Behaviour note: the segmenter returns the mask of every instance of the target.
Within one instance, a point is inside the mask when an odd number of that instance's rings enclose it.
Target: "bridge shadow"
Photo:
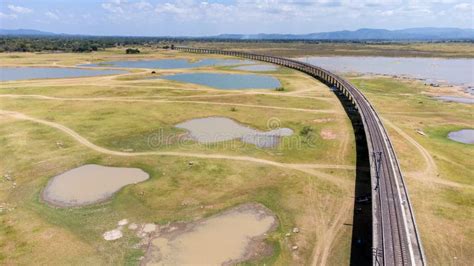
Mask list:
[[[372,265],[372,206],[370,197],[365,197],[371,194],[371,190],[370,167],[368,150],[366,138],[361,118],[359,114],[352,103],[344,94],[334,91],[342,104],[351,122],[355,136],[356,148],[356,172],[354,206],[352,229],[351,256],[350,265]]]

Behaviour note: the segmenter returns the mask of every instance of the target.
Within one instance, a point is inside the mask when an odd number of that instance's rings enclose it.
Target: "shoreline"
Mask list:
[[[471,104],[473,103],[463,102],[463,100],[474,101],[474,87],[451,84],[451,83],[443,81],[437,81],[440,83],[429,83],[426,79],[418,78],[411,77],[407,75],[396,75],[384,74],[370,73],[348,72],[338,72],[348,79],[353,78],[389,78],[401,81],[415,82],[419,85],[427,87],[427,90],[421,93],[430,96],[432,99],[445,102],[452,102],[466,104]],[[443,99],[439,97],[454,97],[451,99]],[[459,101],[458,101],[454,98],[459,98]]]

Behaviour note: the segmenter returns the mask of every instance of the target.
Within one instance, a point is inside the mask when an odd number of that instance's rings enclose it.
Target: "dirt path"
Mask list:
[[[222,97],[229,97],[247,95],[263,95],[280,97],[284,97],[301,98],[319,100],[328,101],[332,101],[333,99],[326,97],[307,96],[301,95],[297,95],[288,93],[284,93],[278,94],[279,93],[251,92],[240,92],[242,93],[237,93],[217,94],[199,95],[177,96],[162,96],[160,97],[167,98],[201,98]]]
[[[207,94],[188,95],[182,96],[174,96],[170,95],[166,96],[155,95],[149,96],[135,96],[115,97],[111,97],[118,99],[148,99],[152,98],[167,99],[176,99],[199,98],[229,97],[239,96],[246,95],[263,95],[281,97],[301,98],[318,100],[327,101],[333,101],[333,99],[328,97],[320,96],[315,96],[299,95],[287,93],[274,93],[270,92],[248,91],[243,91],[241,92],[229,93]],[[161,90],[177,90],[182,91],[205,92],[210,92],[217,93],[215,89],[187,88],[180,88],[159,86]],[[42,84],[35,83],[31,84],[15,85],[18,87],[63,87],[65,84]],[[94,86],[103,87],[126,88],[131,87],[121,84],[113,84],[109,85],[99,84],[94,84]],[[46,95],[8,94],[0,94],[0,97],[27,96],[44,96]],[[156,88],[152,86],[145,86],[140,83],[140,88]],[[88,84],[74,84],[70,86],[77,85],[81,85],[83,86]]]
[[[13,85],[16,87],[60,87],[65,85],[72,86],[82,86],[90,84],[90,85],[108,87],[123,87],[138,86],[141,88],[156,88],[156,86],[147,86],[142,83],[146,81],[150,82],[150,80],[136,79],[138,80],[121,80],[116,78],[140,73],[136,73],[129,73],[105,76],[97,76],[74,78],[51,79],[35,80],[24,80],[3,82],[0,87]],[[207,97],[254,95],[267,95],[281,97],[305,98],[328,101],[335,100],[332,98],[327,97],[307,96],[303,94],[305,93],[314,91],[314,88],[293,91],[284,93],[258,90],[244,90],[226,93],[221,90],[210,87],[197,86],[191,83],[190,88],[163,86],[165,87],[160,86],[160,89],[174,90],[181,90],[203,92],[208,92],[219,93],[214,95],[203,95],[181,96],[162,96],[171,98],[175,97],[180,98]],[[158,84],[163,85],[159,80],[153,80]],[[144,73],[152,71],[152,69],[139,72]],[[120,68],[119,68],[116,70],[125,70]],[[169,73],[175,73],[176,71],[173,71]],[[114,69],[112,68],[103,68],[106,69]],[[72,66],[64,66],[69,68]],[[93,68],[97,70],[101,68]],[[180,73],[184,71],[178,71]]]
[[[338,210],[338,211],[331,224],[323,234],[317,244],[313,253],[312,266],[323,265],[321,266],[327,265],[327,260],[333,243],[336,238],[339,231],[342,227],[347,215],[350,214],[350,210],[352,205],[350,201],[346,200]]]
[[[94,144],[71,129],[60,124],[27,116],[23,113],[3,111],[0,110],[0,115],[4,114],[17,119],[27,120],[49,126],[60,130],[69,135],[83,145],[95,151],[106,154],[118,156],[148,156],[152,155],[186,157],[212,159],[218,159],[242,161],[268,165],[282,168],[296,170],[308,174],[308,178],[314,176],[330,182],[341,188],[351,186],[351,181],[325,172],[320,170],[330,169],[355,170],[355,166],[351,165],[325,164],[297,164],[281,163],[268,160],[245,156],[234,156],[219,154],[207,154],[183,152],[128,152],[114,151]],[[337,113],[337,110],[323,110],[296,108],[256,105],[250,104],[227,103],[185,100],[177,100],[180,99],[205,98],[220,97],[231,97],[245,95],[267,95],[285,97],[306,98],[329,101],[332,100],[324,97],[305,96],[300,94],[308,92],[311,90],[304,90],[290,93],[280,94],[260,92],[246,92],[222,94],[180,96],[174,96],[156,97],[157,99],[147,99],[143,97],[106,97],[83,98],[73,97],[69,98],[38,95],[0,95],[0,97],[11,98],[32,98],[45,100],[74,101],[101,101],[124,102],[145,102],[168,103],[183,103],[204,104],[258,108],[262,108],[317,113]],[[321,238],[313,252],[313,265],[322,265],[326,264],[332,246],[345,219],[351,208],[350,201],[342,203],[341,208],[338,208],[336,216],[330,218],[322,229],[319,234]],[[344,151],[349,147],[349,135],[345,134],[340,137],[345,138],[338,151]],[[320,219],[316,209],[312,216],[316,219]],[[342,162],[344,158],[338,155],[336,163]]]
[[[347,151],[349,147],[351,142],[350,141],[351,138],[349,132],[342,132],[342,131],[337,134],[341,135],[338,137],[342,138],[342,141],[339,146],[337,156],[336,155],[337,159],[338,162],[342,162],[344,161],[344,157],[347,153]]]
[[[383,122],[387,125],[393,129],[402,137],[415,147],[417,149],[424,159],[426,165],[424,171],[428,174],[435,176],[438,170],[436,164],[431,156],[428,151],[415,140],[406,133],[401,129],[387,119],[383,118]]]
[[[287,93],[287,94],[292,95],[304,94],[305,93],[315,91],[312,88],[310,89],[306,89],[298,90]]]
[[[256,108],[271,109],[293,111],[307,112],[314,113],[336,113],[336,110],[326,110],[310,109],[298,108],[282,107],[259,105],[250,104],[230,103],[215,102],[197,101],[189,101],[169,100],[165,100],[135,99],[116,97],[93,97],[89,98],[67,97],[69,98],[62,97],[58,97],[38,95],[20,95],[4,94],[0,96],[2,98],[29,98],[45,100],[73,101],[96,101],[119,102],[143,102],[166,103],[184,103],[201,104],[212,105],[235,106]]]
[[[351,210],[353,207],[353,203],[352,199],[346,199],[342,204],[331,226],[325,233],[323,236],[324,241],[322,247],[318,245],[318,249],[314,252],[315,256],[312,261],[312,265],[320,265],[327,265],[327,260],[330,254],[332,246],[338,236],[339,231],[343,228],[345,220],[352,214]],[[345,160],[343,156],[346,152],[350,145],[350,140],[351,138],[348,132],[343,133],[344,141],[341,145],[341,151],[339,152],[338,157],[341,162]],[[352,185],[348,188],[352,188],[354,184],[350,184]],[[319,257],[321,259],[318,261]]]
[[[335,164],[298,164],[284,163],[247,156],[236,156],[220,154],[208,154],[188,152],[125,152],[112,150],[96,145],[70,128],[58,123],[32,117],[22,113],[11,111],[0,110],[0,117],[3,116],[38,123],[61,131],[67,134],[80,144],[96,152],[116,156],[171,156],[210,159],[242,161],[300,171],[307,174],[306,178],[311,179],[315,177],[331,182],[341,188],[347,188],[353,186],[353,181],[344,174],[340,176],[331,174],[324,169],[337,169],[355,171],[355,165],[338,165],[345,160],[339,152]],[[307,96],[305,94],[313,92],[314,88],[281,93],[257,91],[243,91],[219,94],[218,90],[210,88],[198,88],[162,88],[172,90],[181,90],[201,92],[206,91],[207,95],[128,97],[95,97],[91,98],[46,96],[42,95],[22,95],[6,94],[0,95],[3,98],[27,98],[45,100],[68,101],[92,101],[170,103],[182,103],[244,107],[268,109],[313,113],[322,113],[339,114],[338,109],[328,110],[284,107],[237,103],[225,102],[208,102],[205,98],[234,97],[249,95],[266,95],[280,97],[303,98],[333,102],[335,97]],[[352,201],[345,198],[337,200],[340,204],[335,213],[325,214],[326,220],[318,231],[318,242],[313,251],[312,265],[325,265],[331,253],[331,249],[346,218],[350,212]],[[123,84],[133,87],[140,85],[141,88],[155,88],[151,86],[144,86],[140,84],[145,80],[117,80],[117,76],[125,76],[137,73],[126,73],[126,74],[98,77],[64,79],[60,80],[28,81],[18,84],[18,87],[72,86],[94,84],[94,86],[115,87],[128,87]],[[343,134],[344,141],[337,149],[344,152],[350,147],[350,135]],[[317,209],[311,209],[311,217],[316,220],[322,219]],[[316,193],[310,185],[311,194]]]
[[[425,167],[422,171],[412,172],[407,173],[408,176],[412,176],[417,180],[427,182],[434,184],[456,187],[469,186],[467,185],[462,185],[456,182],[451,181],[443,179],[438,177],[438,168],[433,158],[429,152],[420,144],[416,140],[411,137],[400,128],[385,118],[382,118],[383,122],[394,130],[402,137],[406,140],[413,146],[414,146],[423,158],[425,162]]]
[[[274,166],[288,169],[292,169],[300,171],[326,179],[332,182],[347,182],[344,180],[336,177],[316,170],[314,169],[338,169],[353,170],[355,166],[347,165],[317,164],[297,164],[281,163],[269,160],[256,158],[247,156],[235,156],[219,154],[208,154],[179,152],[124,152],[111,150],[94,144],[71,129],[63,125],[57,123],[31,117],[18,112],[0,110],[0,115],[8,116],[17,119],[30,121],[42,124],[60,130],[69,135],[74,139],[83,145],[95,151],[106,154],[117,156],[147,156],[151,155],[166,156],[188,157],[208,159],[220,159],[229,160],[244,161]]]

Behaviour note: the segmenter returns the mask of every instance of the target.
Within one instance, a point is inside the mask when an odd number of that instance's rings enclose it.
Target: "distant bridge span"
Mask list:
[[[373,265],[426,265],[426,262],[413,211],[399,163],[390,140],[381,120],[373,107],[364,95],[353,85],[341,77],[329,71],[307,63],[285,58],[237,51],[206,49],[199,48],[172,46],[171,49],[194,53],[227,55],[267,62],[298,70],[311,76],[338,90],[350,100],[361,117],[366,137],[369,154],[372,198],[372,231]]]

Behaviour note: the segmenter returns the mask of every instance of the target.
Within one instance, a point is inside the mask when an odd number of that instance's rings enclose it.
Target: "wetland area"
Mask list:
[[[366,238],[353,239],[354,215],[371,215],[353,199],[361,197],[359,175],[366,173],[357,154],[362,148],[354,135],[360,133],[353,125],[336,94],[319,81],[293,70],[236,58],[194,54],[144,47],[142,55],[125,55],[122,48],[86,54],[60,54],[32,53],[0,54],[2,62],[0,89],[0,155],[0,173],[3,177],[0,187],[0,217],[5,233],[0,235],[0,262],[4,264],[52,264],[177,265],[195,263],[219,265],[239,264],[294,265],[314,264],[329,265],[348,265],[351,261],[352,243],[368,242]],[[454,254],[461,265],[473,260],[472,248],[474,240],[469,233],[472,217],[473,155],[472,104],[439,101],[459,98],[468,103],[473,103],[468,95],[442,82],[468,89],[472,84],[472,77],[466,76],[465,68],[472,70],[472,59],[372,58],[320,57],[307,60],[339,72],[360,72],[346,77],[373,102],[391,138],[408,184],[427,257],[431,264],[449,265]],[[152,145],[155,135],[183,136],[189,145]],[[299,141],[295,147],[280,145],[288,138]],[[216,145],[233,141],[250,145]],[[440,83],[440,87],[426,86],[426,82]],[[391,76],[406,76],[411,78],[399,79]]]
[[[233,120],[225,117],[208,117],[206,118],[200,118],[194,119],[177,124],[176,127],[189,131],[189,137],[194,140],[206,144],[237,139],[247,143],[255,145],[261,148],[269,148],[276,147],[279,143],[281,137],[290,136],[293,134],[293,130],[286,128],[279,128],[263,132],[251,128],[240,124]]]

